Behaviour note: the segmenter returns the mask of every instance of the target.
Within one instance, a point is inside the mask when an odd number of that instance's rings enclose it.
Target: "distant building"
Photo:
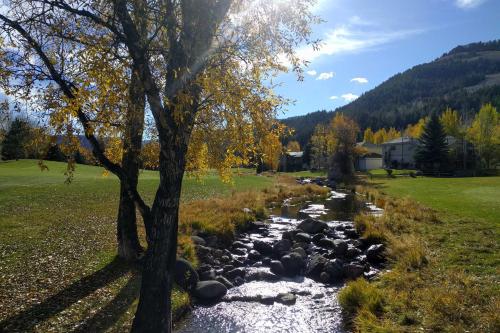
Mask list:
[[[300,152],[287,152],[285,153],[281,156],[279,165],[278,170],[284,172],[290,172],[301,171],[306,169],[303,158],[304,153],[302,151]]]
[[[365,171],[382,168],[383,164],[382,157],[382,146],[380,145],[367,142],[364,141],[357,143],[357,147],[365,150],[367,152],[357,158],[355,163],[355,167],[357,171]]]
[[[404,169],[409,168],[415,168],[415,162],[414,157],[417,150],[418,144],[418,140],[410,137],[401,137],[385,142],[380,146],[382,146],[383,166],[385,168]]]

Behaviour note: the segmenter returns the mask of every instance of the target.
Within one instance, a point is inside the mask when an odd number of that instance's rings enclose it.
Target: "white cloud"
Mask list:
[[[486,0],[455,0],[455,5],[460,8],[464,9],[473,8],[478,6],[484,2]]]
[[[364,84],[368,83],[368,79],[363,77],[355,77],[350,80],[350,82],[354,82],[362,84]]]
[[[307,74],[311,76],[315,76],[317,75],[317,71],[315,70],[310,70],[306,72]]]
[[[335,96],[330,96],[329,99],[331,100],[335,100],[339,99],[339,97],[334,95]]]
[[[320,74],[319,74],[317,78],[315,79],[318,80],[327,80],[333,78],[333,76],[336,74],[333,72],[324,72]]]
[[[296,53],[299,58],[306,61],[311,62],[322,56],[329,56],[346,53],[359,52],[363,51],[398,40],[404,39],[417,34],[424,32],[423,29],[404,30],[394,31],[378,31],[371,29],[362,29],[367,24],[355,23],[352,22],[346,25],[339,26],[327,32],[323,38],[319,48],[315,49],[310,45],[304,46],[298,49]],[[354,18],[354,21],[359,20]]]
[[[348,94],[344,94],[340,96],[347,102],[351,102],[358,98],[359,96],[352,93],[346,93]]]

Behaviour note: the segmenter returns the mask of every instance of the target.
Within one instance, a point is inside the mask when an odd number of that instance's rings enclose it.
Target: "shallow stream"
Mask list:
[[[247,282],[239,286],[229,289],[226,297],[243,296],[274,296],[281,293],[294,293],[297,297],[294,305],[286,305],[275,302],[270,305],[254,302],[241,301],[221,302],[213,306],[196,306],[186,319],[176,329],[177,333],[227,332],[344,332],[340,310],[337,298],[338,291],[344,284],[332,285],[326,285],[303,276],[298,276],[293,278],[281,278],[275,282],[264,281],[260,280]],[[309,216],[327,222],[330,227],[335,227],[340,225],[351,226],[354,215],[361,210],[366,210],[378,213],[376,207],[371,206],[352,193],[345,193],[332,191],[328,199],[302,203],[297,205],[290,205],[286,202],[281,206],[272,210],[265,232],[246,233],[237,239],[247,244],[257,240],[273,243],[281,239],[283,232],[295,229],[297,224],[303,219]],[[259,271],[271,272],[269,268],[258,262],[247,268],[247,276]]]

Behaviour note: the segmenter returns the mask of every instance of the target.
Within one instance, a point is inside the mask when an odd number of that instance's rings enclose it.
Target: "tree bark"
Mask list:
[[[129,186],[135,190],[137,189],[138,179],[140,164],[140,153],[142,146],[142,140],[144,124],[145,94],[138,76],[137,70],[132,67],[131,79],[129,90],[129,96],[128,107],[125,121],[123,141],[122,167],[126,173],[128,178]],[[128,261],[134,261],[140,258],[143,253],[143,249],[140,244],[137,231],[137,225],[136,208],[134,202],[122,181],[120,184],[120,200],[117,221],[117,233],[118,255]]]
[[[152,208],[152,220],[147,231],[149,244],[143,267],[140,299],[131,332],[147,333],[152,332],[171,332],[172,327],[171,304],[172,274],[176,258],[178,222],[178,215],[182,181],[185,162],[186,147],[182,147],[174,153],[170,153],[167,157],[163,151],[160,155],[160,184]]]

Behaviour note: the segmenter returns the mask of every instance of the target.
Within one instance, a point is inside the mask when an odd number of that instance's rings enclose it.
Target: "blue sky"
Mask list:
[[[275,92],[295,101],[281,117],[287,117],[304,114],[322,109],[332,110],[347,103],[396,74],[419,64],[431,61],[458,45],[481,41],[500,39],[500,0],[319,0],[314,10],[325,22],[313,27],[313,37],[321,39],[323,46],[317,53],[305,46],[297,50],[301,57],[310,61],[304,81],[298,82],[296,76],[292,73],[280,75],[278,79],[282,84]]]

